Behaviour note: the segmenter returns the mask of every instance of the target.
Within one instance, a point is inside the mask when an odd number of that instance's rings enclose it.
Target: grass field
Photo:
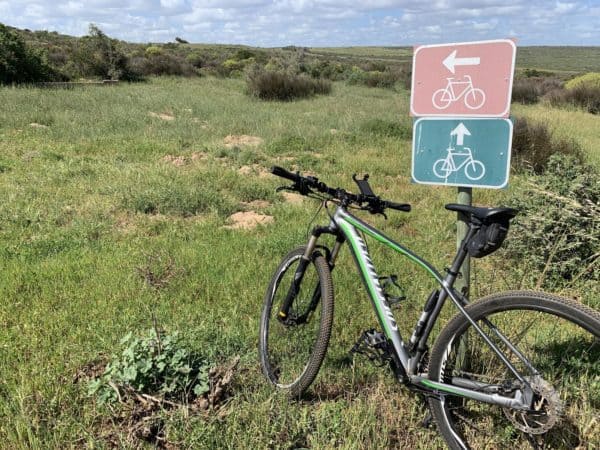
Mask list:
[[[295,203],[274,192],[279,182],[264,171],[273,164],[314,173],[329,183],[353,190],[352,173],[370,173],[373,189],[382,196],[414,205],[411,214],[391,212],[389,220],[367,218],[441,268],[448,264],[455,244],[455,217],[442,206],[456,198],[455,189],[411,184],[408,92],[335,85],[333,95],[288,103],[259,102],[245,95],[243,81],[208,78],[182,80],[165,78],[139,84],[67,90],[0,89],[0,295],[0,448],[108,448],[98,429],[106,410],[87,397],[85,385],[72,379],[89,362],[118,351],[120,339],[130,331],[139,332],[153,327],[153,316],[162,328],[182,331],[201,351],[220,361],[241,355],[241,365],[235,379],[236,393],[221,416],[170,417],[166,423],[168,439],[180,448],[443,448],[436,431],[418,426],[425,413],[421,401],[396,384],[386,371],[371,367],[367,361],[348,359],[348,351],[364,329],[378,326],[349,254],[344,250],[335,273],[336,295],[334,334],[327,358],[309,400],[290,402],[264,384],[257,361],[257,330],[263,294],[275,266],[290,249],[305,242],[307,227],[318,205],[310,199]],[[547,121],[560,133],[575,135],[598,166],[598,116],[532,107],[515,107],[515,112]],[[432,285],[426,274],[373,247],[374,261],[382,274],[397,273],[409,300],[402,304],[402,316],[412,323]],[[474,263],[474,296],[515,287],[532,287],[536,277],[519,279],[493,268],[495,256]],[[228,229],[232,213],[250,210],[275,218],[273,222],[250,230]],[[173,263],[170,283],[158,290],[149,288],[140,273],[164,270],[169,259]],[[501,203],[522,178],[513,177],[509,191],[476,191],[474,201],[483,204]],[[566,293],[597,307],[597,286]],[[229,135],[260,137],[257,145],[226,146]]]

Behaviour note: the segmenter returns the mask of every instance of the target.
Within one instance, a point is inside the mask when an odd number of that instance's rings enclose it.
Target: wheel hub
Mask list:
[[[507,408],[503,408],[504,413],[514,426],[525,433],[537,435],[545,433],[554,427],[559,421],[563,410],[563,406],[557,391],[547,382],[537,375],[527,380],[532,388],[534,395],[531,409],[527,411],[521,411]]]

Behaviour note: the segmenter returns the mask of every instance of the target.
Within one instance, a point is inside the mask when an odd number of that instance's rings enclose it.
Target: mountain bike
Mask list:
[[[483,90],[474,87],[471,76],[465,75],[464,80],[458,80],[454,78],[447,78],[447,83],[446,87],[435,91],[432,97],[432,102],[435,107],[442,110],[447,108],[451,104],[463,98],[463,101],[466,107],[473,110],[479,109],[485,102],[485,94]]]
[[[259,351],[262,370],[269,382],[294,397],[301,396],[314,380],[324,360],[331,334],[334,304],[334,289],[331,275],[343,244],[347,243],[383,331],[370,330],[363,333],[353,350],[390,367],[395,378],[409,388],[425,396],[438,429],[450,448],[505,448],[518,449],[526,447],[600,448],[600,313],[575,301],[540,292],[510,291],[491,295],[471,303],[465,293],[453,288],[465,256],[484,257],[499,248],[517,211],[506,207],[493,208],[448,204],[445,209],[463,213],[469,218],[469,229],[445,275],[422,258],[350,212],[352,208],[383,216],[387,210],[410,211],[410,205],[385,200],[374,194],[366,176],[362,179],[353,176],[361,194],[327,186],[317,178],[273,167],[272,174],[292,181],[291,185],[282,187],[320,200],[329,217],[328,225],[314,227],[307,243],[286,255],[276,270],[265,294],[259,333]],[[403,339],[391,306],[399,300],[391,295],[389,284],[397,281],[379,277],[369,254],[364,235],[394,250],[427,272],[438,284],[425,301],[422,312],[409,339]],[[430,349],[431,331],[448,299],[459,312],[443,327]],[[336,242],[329,247],[318,241],[322,235],[333,235]]]
[[[447,179],[449,175],[464,168],[465,176],[469,179],[474,181],[482,178],[485,174],[485,167],[481,161],[474,159],[470,148],[464,147],[460,150],[456,150],[455,148],[449,147],[447,150],[447,154],[446,158],[436,160],[432,168],[435,175],[439,178]],[[456,158],[464,158],[457,166],[455,159]]]

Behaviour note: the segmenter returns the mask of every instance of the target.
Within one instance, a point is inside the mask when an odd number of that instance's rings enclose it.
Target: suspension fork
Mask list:
[[[278,314],[280,320],[285,321],[288,317],[289,311],[294,300],[299,292],[299,288],[307,268],[312,259],[313,252],[318,248],[317,243],[318,238],[323,234],[332,234],[336,236],[336,242],[331,252],[327,251],[327,262],[331,271],[335,266],[335,262],[345,238],[338,230],[337,226],[332,222],[328,227],[316,227],[312,232],[304,254],[302,255],[289,289]],[[301,323],[306,322],[308,317],[317,307],[320,296],[320,282],[318,282],[312,295],[311,301],[306,311],[300,316],[295,319],[296,323]]]

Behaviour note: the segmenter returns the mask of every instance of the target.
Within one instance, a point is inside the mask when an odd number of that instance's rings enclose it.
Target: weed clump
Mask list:
[[[151,329],[145,336],[137,337],[129,332],[119,343],[124,347],[123,351],[109,362],[101,376],[89,383],[89,394],[96,396],[101,403],[114,403],[129,395],[151,396],[169,400],[186,402],[209,391],[209,374],[210,364],[203,357],[187,348],[177,333],[162,335],[157,329]]]
[[[545,124],[532,122],[522,117],[517,117],[514,123],[512,146],[512,166],[515,171],[531,171],[538,174],[545,171],[550,157],[555,154],[560,154],[573,156],[578,161],[582,161],[582,152],[580,147],[575,141],[563,138],[555,138]]]
[[[296,99],[310,97],[316,95],[325,95],[330,93],[332,89],[332,85],[330,81],[322,79],[315,79],[302,75],[297,75],[281,72],[271,71],[256,67],[248,72],[246,80],[248,94],[263,100],[269,100],[290,101]]]

